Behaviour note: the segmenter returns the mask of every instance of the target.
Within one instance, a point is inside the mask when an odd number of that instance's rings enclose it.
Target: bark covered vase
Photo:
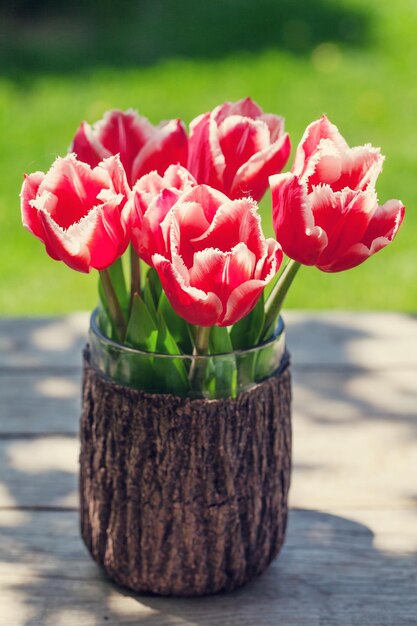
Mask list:
[[[115,582],[135,591],[177,596],[193,596],[233,590],[262,573],[278,553],[284,541],[287,518],[291,463],[291,386],[289,362],[283,329],[267,344],[251,351],[210,357],[196,366],[206,375],[213,369],[220,382],[210,398],[199,397],[192,389],[184,394],[169,393],[169,387],[162,388],[155,374],[154,384],[160,391],[138,388],[146,363],[134,368],[132,361],[160,357],[129,350],[105,338],[92,322],[89,344],[84,353],[83,398],[81,424],[80,485],[82,537],[93,558]],[[242,361],[237,380],[230,384],[227,364],[231,358]],[[189,357],[188,370],[193,368],[193,357]],[[212,365],[207,359],[223,360]],[[134,369],[140,378],[131,375]]]

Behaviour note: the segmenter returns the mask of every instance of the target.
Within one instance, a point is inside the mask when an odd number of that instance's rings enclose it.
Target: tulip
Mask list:
[[[168,254],[162,228],[162,224],[168,212],[184,191],[196,185],[196,181],[184,167],[177,165],[170,165],[162,177],[155,171],[149,173],[139,179],[133,187],[131,196],[123,211],[130,228],[132,243],[139,257],[152,266],[152,255],[156,253]]]
[[[375,190],[375,184],[384,160],[379,150],[369,145],[351,148],[347,144],[336,127],[325,116],[308,127],[297,150],[293,167],[290,173],[273,175],[270,179],[272,194],[274,230],[285,254],[296,262],[306,265],[314,265],[325,272],[336,272],[353,268],[390,243],[394,238],[403,219],[405,208],[399,200],[391,200],[380,207]]]
[[[231,199],[250,196],[257,201],[261,199],[267,189],[269,176],[282,170],[288,159],[290,151],[290,142],[288,134],[284,132],[284,122],[281,117],[271,114],[265,114],[259,106],[249,98],[234,103],[228,102],[215,108],[212,112],[206,113],[194,119],[190,126],[188,169],[199,183],[207,184],[223,192]]]
[[[134,110],[123,111],[113,110],[106,113],[102,119],[91,127],[88,123],[83,122],[75,135],[71,149],[76,154],[78,159],[85,162],[94,167],[106,157],[118,154],[125,169],[130,187],[134,184],[138,178],[153,170],[162,174],[170,164],[178,164],[187,165],[188,141],[186,131],[182,122],[178,119],[164,122],[157,126],[152,125],[146,118],[141,116]]]
[[[125,173],[118,157],[113,156],[106,159],[98,166],[94,168],[77,160],[73,153],[63,158],[58,158],[47,173],[37,172],[25,177],[21,193],[21,209],[23,225],[33,234],[44,243],[48,254],[55,260],[61,260],[70,267],[81,272],[88,272],[93,268],[100,270],[105,269],[124,253],[128,243],[128,233],[122,218],[122,210],[130,190],[127,184]]]
[[[165,218],[163,227],[167,249],[166,255],[155,253],[152,260],[167,296],[176,312],[190,323],[205,327],[216,325],[227,326],[234,324],[251,311],[260,297],[263,290],[279,269],[282,258],[281,248],[274,239],[265,239],[262,231],[256,203],[250,198],[231,200],[222,193],[205,185],[198,185],[182,194]]]

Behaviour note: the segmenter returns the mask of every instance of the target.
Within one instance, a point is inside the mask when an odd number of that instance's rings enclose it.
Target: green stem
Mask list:
[[[206,364],[204,360],[197,358],[200,356],[204,356],[208,354],[209,342],[211,327],[196,326],[195,328],[193,357],[196,357],[192,361],[189,373],[189,380],[192,389],[196,391],[203,391],[205,375]]]
[[[290,260],[281,274],[269,296],[266,303],[265,314],[265,320],[263,334],[263,339],[267,339],[272,331],[288,291],[301,265],[300,263],[293,260]]]
[[[107,269],[99,271],[99,272],[109,312],[111,317],[111,321],[117,336],[118,340],[123,343],[126,331],[126,323],[124,315],[115,291],[111,279],[109,271]]]
[[[208,351],[209,344],[209,340],[211,329],[211,327],[196,326],[196,331],[194,343],[195,347],[194,354],[200,356],[207,355]]]
[[[134,294],[136,293],[141,297],[141,285],[140,264],[140,260],[132,244],[130,244],[130,276],[131,280],[130,289],[130,310],[131,310],[133,303]]]

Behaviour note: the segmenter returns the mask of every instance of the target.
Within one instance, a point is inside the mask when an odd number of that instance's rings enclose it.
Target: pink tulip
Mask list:
[[[162,123],[158,126],[153,126],[146,118],[141,116],[134,110],[123,111],[113,110],[106,113],[103,119],[91,126],[84,121],[79,128],[74,138],[71,150],[76,153],[78,159],[85,162],[94,167],[107,156],[119,154],[126,172],[128,181],[131,187],[143,175],[153,170],[162,174],[170,164],[179,164],[186,165],[188,150],[188,141],[186,131],[182,122],[178,119]]]
[[[163,228],[167,250],[165,255],[155,253],[152,259],[168,298],[176,312],[190,323],[202,326],[227,326],[235,323],[251,311],[260,297],[263,290],[279,269],[282,258],[282,250],[274,239],[265,239],[262,231],[256,203],[250,198],[231,200],[221,193],[205,185],[198,185],[182,194],[165,218]]]
[[[273,218],[275,233],[285,253],[292,259],[306,265],[314,265],[323,271],[334,272],[346,270],[357,266],[393,240],[403,219],[405,208],[399,200],[391,200],[380,207],[374,187],[384,159],[379,150],[368,145],[350,149],[336,127],[324,116],[308,127],[297,150],[291,173],[275,175],[269,178],[272,192]]]
[[[109,157],[93,169],[88,165],[77,160],[74,154],[70,154],[63,158],[58,158],[47,173],[37,172],[25,177],[21,193],[21,208],[23,225],[40,240],[44,242],[48,254],[55,260],[61,260],[73,269],[83,272],[88,272],[93,268],[100,270],[108,267],[125,252],[128,242],[128,235],[121,213],[130,190],[127,184],[125,173],[118,157]]]
[[[233,103],[229,102],[217,107],[210,113],[205,113],[192,121],[190,128],[188,168],[198,182],[207,184],[221,191],[233,199],[248,196],[260,201],[267,188],[269,176],[281,171],[287,162],[290,151],[290,142],[288,134],[284,132],[284,122],[281,117],[271,114],[265,114],[259,106],[249,98]]]
[[[165,223],[164,219],[171,208],[184,191],[196,185],[196,181],[186,169],[181,166],[170,165],[162,177],[155,171],[149,173],[139,179],[133,188],[131,196],[123,211],[126,220],[129,224],[133,245],[139,257],[152,266],[152,254],[159,253],[163,255],[168,254],[163,232]]]

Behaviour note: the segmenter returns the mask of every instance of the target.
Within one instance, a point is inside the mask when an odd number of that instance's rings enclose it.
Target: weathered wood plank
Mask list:
[[[18,375],[8,374],[0,375],[0,435],[13,433],[24,434],[55,433],[77,433],[81,407],[81,371],[69,373],[27,373]]]
[[[52,436],[48,437],[43,436],[27,439],[6,439],[0,440],[0,508],[32,507],[73,508],[78,507],[78,490],[77,483],[79,444],[77,437]]]
[[[238,626],[275,626],[280,623],[289,626],[403,626],[415,624],[417,609],[417,529],[415,512],[409,512],[399,517],[395,511],[361,511],[360,518],[355,511],[345,510],[336,515],[310,510],[291,510],[287,541],[281,555],[263,576],[235,593],[190,600],[126,595],[102,578],[85,551],[78,534],[77,513],[0,512],[1,537],[0,542],[0,623],[5,626],[74,626],[134,625],[147,626]]]
[[[43,318],[6,318],[0,319],[0,370],[7,371],[14,370],[24,371],[48,368],[55,372],[60,369],[67,370],[81,367],[81,352],[86,340],[89,317],[88,313],[75,313],[66,316]]]
[[[238,593],[189,601],[126,596],[103,579],[87,555],[79,537],[77,507],[77,475],[80,355],[89,318],[84,314],[46,320],[0,320],[0,437],[0,508],[0,530],[0,626],[91,626],[133,624],[154,626],[241,626],[308,626],[404,626],[417,624],[417,486],[415,481],[417,418],[417,318],[398,314],[306,313],[289,312],[286,316],[294,367],[294,474],[291,492],[291,505],[337,511],[338,515],[301,510],[292,511],[285,551],[264,576]],[[59,512],[38,507],[64,508]]]
[[[378,420],[395,424],[408,424],[411,433],[417,430],[417,368],[393,368],[389,370],[359,371],[355,370],[346,371],[330,368],[301,368],[295,361],[293,365],[294,383],[294,421],[302,416],[316,425],[336,425],[349,424],[358,428],[365,422]],[[0,375],[0,435],[31,434],[77,434],[80,411],[80,371],[69,374],[41,373],[14,375]]]
[[[417,432],[417,391],[416,378],[408,371],[342,375],[338,372],[303,373],[295,372],[293,426],[294,438],[294,469],[290,498],[292,506],[323,507],[409,507],[415,505],[417,496],[416,472],[417,460],[417,448],[415,444]],[[78,469],[78,440],[77,436],[48,435],[25,438],[13,437],[0,438],[0,507],[12,506],[75,507],[78,503],[76,480]],[[37,423],[51,429],[51,421],[46,421],[40,414],[27,419],[26,431]],[[75,433],[78,421],[78,410],[69,418],[68,427]],[[0,426],[4,429],[7,419],[3,417]],[[58,411],[61,401],[57,398],[56,405]]]
[[[326,366],[376,368],[403,366],[417,366],[417,350],[409,347],[417,344],[417,317],[398,313],[315,312],[311,313],[287,311],[285,315],[288,335],[288,343],[295,363],[301,366]],[[17,369],[22,371],[32,368],[78,368],[80,364],[80,354],[86,338],[89,315],[84,312],[61,317],[43,318],[0,318],[0,370]]]
[[[284,316],[287,324],[288,345],[294,360],[300,366],[327,366],[390,369],[400,366],[408,367],[417,365],[417,316],[395,313],[319,312],[310,313],[294,311],[287,311]]]

